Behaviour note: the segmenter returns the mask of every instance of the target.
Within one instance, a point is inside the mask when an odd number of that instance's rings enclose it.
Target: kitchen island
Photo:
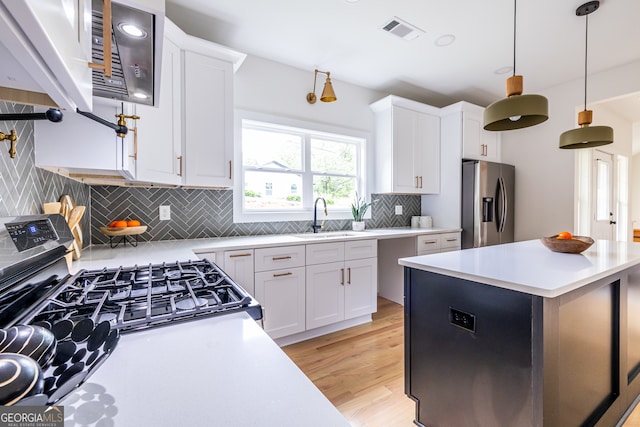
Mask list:
[[[537,240],[446,253],[399,259],[405,269],[405,392],[416,401],[416,421],[418,425],[439,426],[533,426],[537,427],[614,426],[634,404],[640,392],[640,244],[598,240],[588,251],[576,255],[551,252]]]

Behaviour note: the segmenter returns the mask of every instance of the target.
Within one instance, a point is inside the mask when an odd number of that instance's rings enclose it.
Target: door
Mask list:
[[[274,339],[301,332],[305,330],[305,267],[299,267],[286,270],[266,271],[255,274],[255,298],[261,303],[263,310],[263,320],[264,330]]]
[[[422,169],[422,146],[416,142],[418,135],[418,119],[419,113],[404,108],[393,106],[393,167],[392,171],[393,175],[392,179],[394,192],[413,193],[420,193],[419,184],[419,176]]]
[[[376,292],[377,290],[377,258],[369,258],[367,259],[352,260],[345,262],[345,272],[344,301],[345,313],[344,318],[349,319],[376,312],[377,308]]]
[[[593,154],[592,175],[592,209],[591,236],[595,239],[600,239],[613,240],[616,232],[616,218],[613,200],[614,200],[614,192],[613,155],[599,150],[594,150]]]

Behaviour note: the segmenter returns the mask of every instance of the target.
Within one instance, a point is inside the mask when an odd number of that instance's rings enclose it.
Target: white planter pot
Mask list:
[[[365,227],[365,222],[363,221],[352,221],[352,230],[355,231],[364,231]]]

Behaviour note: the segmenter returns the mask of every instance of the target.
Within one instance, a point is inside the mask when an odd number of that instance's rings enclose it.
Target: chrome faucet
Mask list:
[[[317,207],[318,201],[322,200],[324,207],[324,214],[328,216],[326,200],[322,197],[317,197],[314,203],[314,216],[312,228],[313,229],[313,233],[318,233],[319,229],[320,229],[324,226],[322,225],[318,225],[317,222]]]

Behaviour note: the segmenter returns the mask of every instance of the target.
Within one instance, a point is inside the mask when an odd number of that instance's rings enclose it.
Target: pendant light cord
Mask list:
[[[517,75],[516,74],[516,16],[517,0],[514,0],[514,7],[513,34],[513,76]]]
[[[586,14],[585,17],[586,21],[585,32],[585,60],[584,67],[585,71],[584,92],[585,96],[584,97],[584,109],[586,112],[587,108],[587,66],[588,44],[588,14]]]

